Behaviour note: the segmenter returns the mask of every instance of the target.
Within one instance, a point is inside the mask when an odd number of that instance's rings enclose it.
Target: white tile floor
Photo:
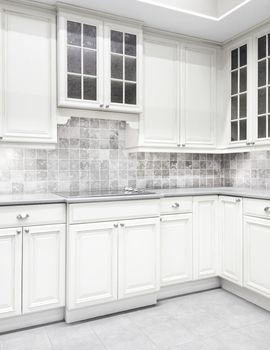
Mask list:
[[[220,289],[209,291],[171,299],[160,302],[156,306],[100,319],[68,325],[62,323],[21,331],[0,336],[0,350],[156,350],[160,349],[179,350],[270,350],[270,313]]]

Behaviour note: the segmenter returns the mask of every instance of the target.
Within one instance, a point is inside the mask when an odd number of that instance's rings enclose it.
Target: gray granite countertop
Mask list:
[[[55,194],[46,193],[34,194],[13,194],[0,195],[0,206],[11,205],[16,205],[62,203],[81,203],[92,202],[111,201],[128,200],[151,199],[156,199],[165,197],[192,196],[215,195],[223,195],[270,200],[270,190],[251,189],[227,187],[218,187],[216,188],[186,188],[164,189],[153,189],[148,191],[155,193],[131,195],[119,196],[116,195],[112,196],[100,196],[88,197],[84,196],[76,197],[71,197],[67,196],[65,197]]]

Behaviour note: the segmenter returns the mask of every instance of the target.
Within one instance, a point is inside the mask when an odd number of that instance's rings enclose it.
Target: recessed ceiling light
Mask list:
[[[215,21],[220,21],[248,3],[253,0],[231,0],[228,7],[228,2],[225,0],[162,0],[138,0],[136,1],[159,7],[179,12],[188,14]]]

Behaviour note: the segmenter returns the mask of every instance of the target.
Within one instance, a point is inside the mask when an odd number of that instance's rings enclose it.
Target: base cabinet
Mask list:
[[[70,310],[76,308],[99,304],[117,299],[117,224],[112,222],[85,224],[71,225],[69,229],[68,252],[67,308]]]
[[[202,197],[197,197],[193,199],[193,249],[194,253],[193,260],[193,279],[199,279],[217,276],[218,272],[218,229],[217,222],[218,196],[204,196]]]
[[[159,218],[151,218],[149,219],[142,219],[130,220],[120,223],[119,237],[118,268],[119,273],[118,280],[118,295],[119,299],[141,295],[149,293],[153,293],[159,289],[159,268],[158,264],[159,248]]]
[[[239,285],[242,286],[243,282],[242,281],[243,258],[242,247],[242,199],[238,198],[221,196],[219,200],[219,218],[220,224],[219,228],[220,234],[220,273],[221,277]]]
[[[270,256],[269,252],[270,244],[270,220],[246,216],[244,218],[244,286],[267,297],[270,297]]]
[[[162,217],[160,234],[161,236],[160,252],[161,286],[169,285],[188,281],[192,280],[192,274],[193,258],[192,253],[193,249],[192,230],[192,213],[187,214],[167,215]]]
[[[65,305],[65,232],[66,224],[60,224],[58,225],[47,225],[27,227],[23,228],[23,305],[22,310],[24,314],[29,312],[45,310],[60,307]]]
[[[10,228],[6,229],[0,229],[0,285],[1,283],[0,292],[0,318],[3,318],[22,314],[21,313],[21,281],[22,247],[22,228]]]

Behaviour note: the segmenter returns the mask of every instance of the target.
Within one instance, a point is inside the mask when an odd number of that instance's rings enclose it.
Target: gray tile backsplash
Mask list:
[[[134,153],[128,154],[125,150],[125,141],[126,123],[122,121],[80,118],[71,118],[67,125],[58,125],[58,142],[56,148],[48,150],[44,149],[0,148],[0,193],[41,192],[84,191],[102,189],[116,189],[131,186],[143,188],[207,187],[226,186],[270,188],[270,152],[259,152],[222,155],[202,154],[152,153]]]

